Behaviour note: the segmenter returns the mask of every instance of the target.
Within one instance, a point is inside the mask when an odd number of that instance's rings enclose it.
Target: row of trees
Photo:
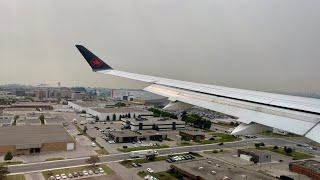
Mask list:
[[[168,112],[155,108],[149,108],[148,110],[154,113],[152,114],[156,117],[167,117],[175,119],[177,119],[177,116],[175,114]]]
[[[196,114],[190,114],[192,115],[187,115],[180,118],[187,123],[191,124],[195,127],[203,129],[207,129],[206,130],[211,128],[212,122],[209,120],[204,119],[198,115]]]

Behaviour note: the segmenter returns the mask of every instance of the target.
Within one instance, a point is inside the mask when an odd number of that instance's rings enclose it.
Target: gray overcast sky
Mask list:
[[[33,84],[44,83],[55,85],[59,81],[68,86],[117,87],[143,87],[144,84],[91,72],[89,67],[74,47],[77,43],[85,45],[101,58],[115,68],[132,72],[225,86],[274,92],[302,93],[307,94],[320,94],[320,0],[209,0],[157,0],[51,0],[0,0],[0,84],[13,83]]]

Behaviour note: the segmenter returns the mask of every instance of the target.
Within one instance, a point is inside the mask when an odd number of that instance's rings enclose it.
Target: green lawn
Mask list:
[[[109,154],[108,151],[103,148],[98,149],[100,150],[95,150],[96,153],[100,155],[108,155]]]
[[[224,142],[230,142],[242,140],[239,138],[229,134],[219,133],[211,133],[209,134],[216,137],[216,139],[214,140],[205,140],[197,141],[197,143],[204,144],[210,144]]]
[[[284,135],[278,134],[276,134],[271,131],[266,131],[259,134],[261,134],[262,135],[272,137],[282,138],[291,137],[301,137],[301,136],[293,134]]]
[[[4,180],[25,180],[25,179],[24,175],[9,175],[5,177]]]
[[[167,159],[170,157],[168,156],[158,156],[153,160],[151,161],[146,159],[146,158],[137,159],[131,160],[125,160],[120,162],[120,164],[128,168],[132,168],[132,165],[130,164],[135,163],[140,163],[140,164],[152,162],[158,161],[162,161]]]
[[[138,175],[143,178],[147,175],[148,175],[148,174],[153,176],[155,177],[159,180],[177,180],[179,179],[179,175],[175,174],[176,173],[163,172],[153,173],[149,173],[144,171],[140,171],[139,173],[138,171]]]
[[[125,160],[120,162],[120,164],[128,168],[132,168],[132,163],[140,163],[140,164],[152,162],[158,161],[162,161],[166,160],[172,156],[185,155],[190,154],[196,157],[203,157],[200,154],[196,153],[181,153],[183,154],[178,154],[162,156],[158,156],[153,160],[147,160],[146,158],[142,158],[131,160]]]
[[[66,158],[61,157],[58,157],[54,158],[49,158],[44,161],[51,161],[64,160]]]
[[[12,165],[21,164],[24,162],[20,161],[6,161],[4,162],[0,162],[0,166],[7,166]]]
[[[155,146],[142,146],[130,148],[118,148],[117,150],[121,152],[126,152],[137,151],[141,150],[156,149],[169,148],[169,146],[167,145],[157,145]]]
[[[299,160],[313,158],[314,156],[310,154],[303,153],[298,151],[295,151],[289,154],[287,154],[284,150],[284,148],[280,148],[276,150],[271,147],[261,147],[257,149],[272,151],[270,152],[273,152],[278,153],[283,155],[292,157],[295,160]]]
[[[81,166],[79,167],[69,168],[53,170],[52,171],[43,171],[42,173],[45,179],[48,179],[50,176],[50,172],[54,175],[61,174],[67,174],[80,171],[87,170],[91,170],[89,169],[93,170],[94,168],[95,167],[89,166]],[[103,168],[106,174],[114,174],[114,172],[106,165],[100,165],[95,168],[102,167]]]

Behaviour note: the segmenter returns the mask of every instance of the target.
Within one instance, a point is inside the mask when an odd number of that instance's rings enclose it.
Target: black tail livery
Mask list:
[[[104,62],[98,57],[88,50],[88,49],[81,45],[75,45],[82,55],[86,60],[91,67],[93,71],[109,70],[113,69],[111,67]]]

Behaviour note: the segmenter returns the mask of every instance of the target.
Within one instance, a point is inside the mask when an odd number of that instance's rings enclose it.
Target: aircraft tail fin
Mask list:
[[[110,70],[113,68],[109,66],[109,65],[104,62],[98,57],[88,50],[88,49],[81,45],[75,45],[79,51],[86,60],[87,62],[91,67],[93,71]]]

